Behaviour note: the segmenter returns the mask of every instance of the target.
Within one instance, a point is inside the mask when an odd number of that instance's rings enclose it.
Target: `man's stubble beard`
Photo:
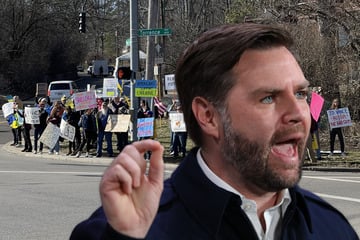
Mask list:
[[[291,176],[284,176],[270,165],[269,164],[269,157],[272,144],[277,139],[275,137],[285,133],[275,133],[269,145],[260,143],[255,141],[251,141],[239,134],[237,130],[232,127],[230,115],[225,112],[225,114],[221,114],[223,123],[224,138],[223,145],[221,147],[224,160],[230,163],[238,171],[239,177],[267,192],[276,192],[286,188],[292,187],[297,184],[300,180],[302,172],[303,158],[305,145],[304,141],[298,144],[299,164],[291,167],[297,168],[295,173]],[[293,131],[298,131],[300,130],[289,130],[286,132]]]

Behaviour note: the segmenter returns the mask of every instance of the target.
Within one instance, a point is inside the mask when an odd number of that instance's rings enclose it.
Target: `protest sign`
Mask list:
[[[107,97],[114,97],[118,96],[118,93],[117,88],[118,82],[117,78],[104,78],[103,83],[103,88],[102,97],[106,98]]]
[[[60,136],[72,142],[74,141],[75,135],[75,127],[69,124],[69,123],[62,119],[60,125]]]
[[[49,123],[48,124],[41,136],[39,140],[50,148],[50,149],[54,148],[55,145],[59,138],[60,134],[60,128],[55,125],[56,124]]]
[[[129,114],[110,114],[108,117],[107,123],[105,128],[105,132],[127,132],[129,127],[130,119],[131,115]]]
[[[338,128],[352,125],[351,119],[349,111],[347,107],[343,108],[335,109],[332,109],[327,111],[328,119],[330,126],[331,129],[336,128]]]
[[[75,106],[75,110],[78,111],[97,107],[96,97],[95,95],[95,91],[89,91],[85,92],[81,92],[73,94]]]
[[[154,134],[154,118],[138,118],[137,121],[137,136],[138,138],[143,137],[152,137]]]
[[[39,107],[26,107],[24,108],[24,112],[25,122],[28,124],[40,124],[40,120],[39,115],[40,117],[40,111]]]
[[[310,111],[314,120],[317,121],[318,121],[323,106],[324,100],[324,98],[318,94],[314,92],[312,92],[311,100],[310,105]]]
[[[5,118],[14,113],[14,109],[13,108],[14,104],[13,102],[10,102],[3,104],[2,107],[3,114]]]
[[[173,112],[174,113],[169,113],[169,117],[171,126],[171,131],[174,132],[186,132],[186,126],[184,120],[183,113]]]

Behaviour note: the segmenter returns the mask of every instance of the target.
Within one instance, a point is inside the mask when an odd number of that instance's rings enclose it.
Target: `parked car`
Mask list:
[[[79,72],[83,72],[84,70],[83,66],[79,65],[77,67],[77,71]]]
[[[75,93],[79,91],[79,89],[77,85],[74,81],[70,80],[62,80],[60,81],[56,81],[50,82],[49,86],[48,87],[48,99],[50,103],[52,103],[61,99],[61,97],[65,95],[68,98],[74,94]]]

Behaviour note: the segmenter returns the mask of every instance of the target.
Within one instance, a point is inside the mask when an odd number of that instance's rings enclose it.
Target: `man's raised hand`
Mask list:
[[[125,147],[122,152],[118,155],[104,173],[100,185],[100,195],[103,207],[109,224],[117,231],[125,235],[138,238],[143,238],[148,231],[154,219],[158,209],[160,197],[163,189],[163,179],[164,169],[163,154],[164,148],[159,142],[152,140],[143,140],[132,144]],[[144,152],[151,151],[150,166],[146,175],[146,162],[144,158]]]

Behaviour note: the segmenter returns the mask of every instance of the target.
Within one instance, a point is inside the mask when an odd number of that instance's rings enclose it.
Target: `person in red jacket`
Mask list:
[[[310,112],[307,100],[309,84],[290,49],[293,41],[288,32],[280,27],[251,23],[220,26],[204,32],[187,48],[179,60],[175,76],[177,89],[188,133],[196,146],[184,159],[169,179],[163,184],[164,165],[162,156],[164,148],[159,142],[147,139],[126,146],[105,171],[100,184],[100,194],[102,205],[91,217],[75,227],[69,239],[169,239],[173,240],[188,239],[248,239],[359,239],[354,230],[342,214],[317,196],[299,187],[306,141],[310,131]],[[146,151],[152,151],[148,169],[143,155]]]

